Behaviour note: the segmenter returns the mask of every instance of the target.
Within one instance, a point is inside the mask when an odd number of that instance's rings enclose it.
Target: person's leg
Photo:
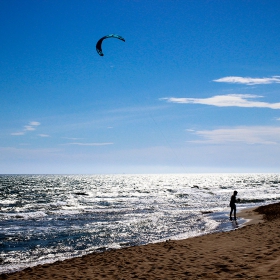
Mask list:
[[[236,220],[236,207],[235,205],[233,209],[234,211],[234,220]]]
[[[232,213],[234,209],[231,205],[230,218],[231,221],[232,219]]]

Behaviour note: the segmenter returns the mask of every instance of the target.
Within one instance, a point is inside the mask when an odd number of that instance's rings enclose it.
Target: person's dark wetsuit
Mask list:
[[[232,211],[234,214],[234,220],[236,220],[236,204],[235,204],[237,201],[236,197],[238,192],[236,191],[235,190],[232,196],[231,195],[230,205],[231,209],[230,214],[230,220],[232,220]]]

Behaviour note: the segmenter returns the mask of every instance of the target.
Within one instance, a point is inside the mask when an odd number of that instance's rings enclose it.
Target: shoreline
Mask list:
[[[245,226],[262,223],[264,222],[264,218],[263,214],[261,214],[255,211],[256,210],[260,207],[253,207],[251,208],[247,208],[240,210],[242,211],[237,212],[237,215],[242,218],[246,220],[241,226]]]
[[[79,257],[56,262],[51,264],[40,265],[9,274],[1,274],[0,279],[19,279],[23,280],[40,279],[153,279],[235,279],[241,278],[252,279],[278,279],[280,275],[280,250],[277,246],[280,242],[280,219],[278,213],[280,213],[280,203],[246,209],[239,211],[238,216],[248,220],[236,230],[207,234],[182,240],[174,240],[107,251],[100,253],[94,253]]]

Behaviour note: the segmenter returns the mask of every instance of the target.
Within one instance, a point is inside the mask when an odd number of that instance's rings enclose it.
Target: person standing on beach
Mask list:
[[[231,209],[230,214],[230,220],[232,220],[232,211],[234,214],[234,219],[236,222],[236,203],[238,200],[236,198],[238,192],[236,191],[234,191],[232,197],[231,195],[230,205]]]

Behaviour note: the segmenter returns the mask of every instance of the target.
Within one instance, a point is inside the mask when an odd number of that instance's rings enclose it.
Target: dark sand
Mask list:
[[[164,242],[109,251],[102,253],[95,253],[81,257],[45,265],[41,265],[11,274],[0,274],[0,279],[19,279],[23,280],[42,279],[123,279],[127,280],[132,279],[226,279],[280,279],[280,203],[242,211],[238,215],[253,220],[245,226],[233,231],[210,234],[184,240]]]

